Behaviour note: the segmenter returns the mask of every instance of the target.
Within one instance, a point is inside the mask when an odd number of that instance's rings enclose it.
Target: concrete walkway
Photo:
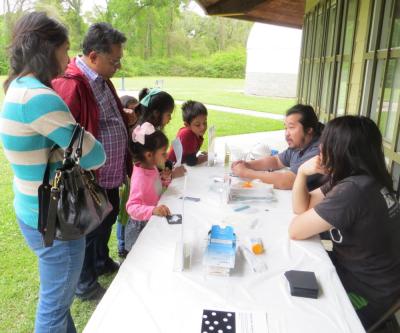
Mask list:
[[[261,118],[271,119],[278,120],[282,120],[284,119],[284,115],[262,112],[244,109],[234,108],[222,106],[208,104],[204,104],[208,109],[216,111],[236,114],[240,114],[250,116]],[[118,90],[118,95],[120,96],[125,95],[129,95],[133,96],[137,98],[139,91],[131,90]],[[176,104],[180,105],[184,103],[184,101],[176,100],[175,101]]]
[[[247,152],[251,151],[254,146],[258,143],[262,143],[268,145],[272,149],[278,150],[280,152],[287,148],[287,143],[285,139],[285,130],[279,130],[277,131],[261,132],[221,137],[216,137],[215,148],[217,154],[223,154],[225,150],[225,143],[232,149],[236,147],[240,147],[243,152]]]

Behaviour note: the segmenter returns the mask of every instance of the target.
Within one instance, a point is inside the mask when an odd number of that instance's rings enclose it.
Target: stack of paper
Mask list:
[[[235,264],[236,244],[236,236],[231,225],[224,228],[217,225],[213,225],[209,234],[208,246],[207,247],[203,259],[203,263],[206,269],[207,274],[221,276],[229,276],[231,269],[233,269]]]

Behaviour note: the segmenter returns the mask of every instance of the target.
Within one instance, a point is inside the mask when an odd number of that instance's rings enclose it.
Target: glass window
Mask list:
[[[397,148],[396,151],[398,153],[400,153],[400,135],[398,135],[397,147],[396,145]]]
[[[326,108],[327,112],[332,113],[333,111],[333,107],[331,102],[332,100],[332,96],[333,82],[334,73],[333,68],[334,70],[333,62],[330,66],[329,73],[329,78],[327,90],[326,103]]]
[[[332,63],[330,62],[326,62],[324,66],[323,79],[322,85],[321,100],[321,108],[325,111],[327,111],[326,107],[326,103],[327,97],[330,78],[330,69],[332,65]]]
[[[393,140],[394,132],[398,109],[399,109],[400,87],[400,75],[395,75],[396,73],[400,73],[400,59],[391,59],[388,63],[388,67],[386,76],[384,84],[384,89],[383,100],[380,119],[380,127],[383,137],[390,142]]]
[[[367,60],[365,66],[365,70],[364,83],[362,97],[362,102],[361,107],[360,114],[364,116],[368,116],[369,108],[369,99],[370,89],[372,74],[373,64],[373,60]]]
[[[394,16],[394,23],[392,37],[391,47],[393,48],[400,47],[400,0],[397,0],[395,7]]]
[[[379,104],[381,89],[380,90],[381,85],[381,81],[383,73],[384,64],[384,60],[379,60],[377,64],[376,73],[373,92],[373,96],[370,110],[371,110],[370,118],[374,121],[377,122],[378,118],[380,103]]]
[[[393,3],[393,0],[386,0],[385,4],[383,20],[380,43],[380,49],[387,49],[388,47],[389,38],[391,25],[391,18],[390,14]]]
[[[304,67],[304,77],[303,90],[302,95],[305,100],[307,100],[308,89],[309,79],[309,75],[310,67],[308,61],[306,61]]]
[[[310,98],[312,106],[317,104],[316,101],[317,94],[319,90],[319,75],[320,63],[315,62],[313,67],[313,71],[311,85],[311,94]]]
[[[337,109],[337,115],[343,115],[345,114],[346,102],[348,83],[350,67],[350,62],[348,61],[343,61],[341,71],[340,81],[339,88],[338,104]]]
[[[327,42],[326,53],[327,56],[331,56],[333,53],[333,38],[335,29],[336,19],[336,4],[334,4],[330,9],[329,13],[328,32]]]
[[[312,50],[313,32],[313,19],[311,14],[309,17],[308,23],[307,38],[307,45],[306,56],[307,58],[311,58],[312,54],[311,52]]]
[[[377,37],[379,26],[380,15],[382,7],[383,1],[379,0],[375,0],[373,11],[372,15],[373,15],[372,19],[370,35],[369,42],[368,50],[371,51],[375,50],[376,48]]]
[[[356,0],[351,0],[349,1],[348,10],[346,24],[345,40],[344,45],[344,54],[347,55],[351,54],[353,44],[353,40],[355,28],[356,18],[356,10],[357,5]]]
[[[314,53],[314,57],[320,57],[321,55],[322,46],[323,22],[323,18],[322,11],[318,14],[318,18],[317,23],[318,27],[316,32],[315,47]]]

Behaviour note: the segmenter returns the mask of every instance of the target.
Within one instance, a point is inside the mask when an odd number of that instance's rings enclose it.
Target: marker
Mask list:
[[[238,212],[241,211],[245,210],[246,209],[250,208],[250,206],[248,205],[244,205],[246,206],[241,206],[234,209],[234,211]]]

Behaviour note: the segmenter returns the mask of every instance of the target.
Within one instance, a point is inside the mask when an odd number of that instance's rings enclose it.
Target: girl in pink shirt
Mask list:
[[[125,247],[128,252],[152,215],[163,216],[171,215],[168,207],[164,205],[157,205],[163,190],[168,186],[168,182],[162,181],[157,166],[163,166],[167,159],[167,155],[168,139],[162,131],[156,130],[152,124],[146,122],[135,128],[132,134],[132,140],[130,147],[135,163],[131,179],[130,192],[129,198],[126,205],[126,210],[130,217],[125,230]]]

